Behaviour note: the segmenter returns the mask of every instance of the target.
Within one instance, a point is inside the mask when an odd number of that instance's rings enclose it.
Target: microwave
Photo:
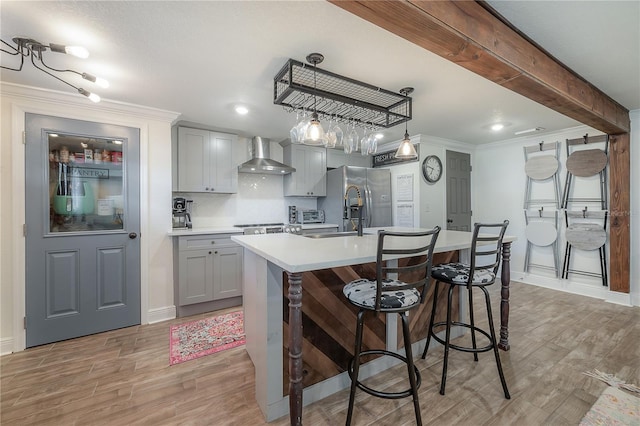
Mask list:
[[[297,210],[297,217],[298,223],[304,224],[323,223],[325,222],[325,217],[324,210]]]

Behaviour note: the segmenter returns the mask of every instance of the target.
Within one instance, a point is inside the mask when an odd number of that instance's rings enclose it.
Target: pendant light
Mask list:
[[[417,159],[418,155],[413,144],[412,144],[408,133],[407,126],[408,118],[405,122],[405,133],[404,138],[397,150],[395,154],[395,158],[404,159]],[[412,93],[414,89],[410,87],[405,87],[400,90],[400,93],[406,96]],[[405,103],[406,113],[407,118],[408,116],[408,102]]]
[[[316,65],[324,60],[324,56],[319,53],[311,53],[306,57],[306,61],[314,65],[314,110],[309,125],[306,127],[303,138],[303,143],[309,145],[322,145],[326,146],[327,142],[326,136],[318,117],[317,110],[317,103],[316,94],[317,90],[316,75]]]

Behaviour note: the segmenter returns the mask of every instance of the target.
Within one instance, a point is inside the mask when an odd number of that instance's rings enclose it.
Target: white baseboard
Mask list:
[[[169,320],[176,318],[176,309],[175,305],[171,305],[166,307],[153,309],[149,310],[147,314],[148,322],[150,324],[156,323]]]
[[[4,338],[0,339],[0,355],[6,355],[12,353],[13,353],[14,346],[13,348],[14,343],[14,339],[12,337],[8,338]]]
[[[520,272],[514,272],[511,276],[512,280],[521,282],[537,286],[584,296],[591,297],[603,300],[607,302],[629,306],[633,305],[630,294],[611,291],[606,287],[599,284],[591,284],[569,280]]]
[[[167,307],[153,309],[148,311],[147,318],[148,316],[148,324],[152,324],[177,318],[176,317],[176,307],[172,305]],[[9,354],[14,352],[14,341],[13,337],[0,338],[0,356]]]

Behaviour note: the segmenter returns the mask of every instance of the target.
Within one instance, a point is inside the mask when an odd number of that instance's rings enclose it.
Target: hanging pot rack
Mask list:
[[[296,110],[317,111],[318,115],[324,119],[356,124],[366,127],[372,127],[389,128],[412,119],[412,98],[408,96],[381,88],[315,67],[316,81],[314,88],[314,66],[293,59],[289,59],[274,78],[274,104],[281,105],[290,112]]]

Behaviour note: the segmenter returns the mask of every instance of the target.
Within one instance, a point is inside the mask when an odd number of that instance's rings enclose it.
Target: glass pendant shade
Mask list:
[[[326,145],[327,141],[326,135],[324,130],[321,124],[318,119],[318,115],[314,113],[310,122],[308,126],[306,127],[303,138],[303,143],[309,145]]]
[[[410,138],[408,133],[405,133],[404,138],[397,150],[395,154],[395,158],[406,159],[416,159],[418,156],[414,146],[411,142]]]

